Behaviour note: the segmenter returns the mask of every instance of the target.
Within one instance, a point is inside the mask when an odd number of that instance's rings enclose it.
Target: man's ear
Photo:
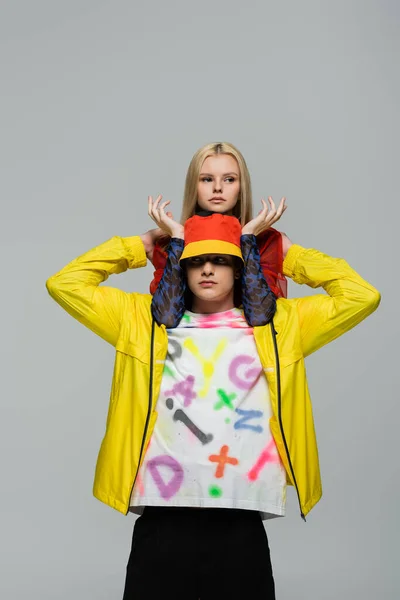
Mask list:
[[[241,269],[235,269],[235,271],[234,278],[236,279],[240,279],[241,275]]]

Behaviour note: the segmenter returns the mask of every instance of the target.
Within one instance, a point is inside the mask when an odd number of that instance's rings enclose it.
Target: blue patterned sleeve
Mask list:
[[[242,302],[245,318],[249,325],[253,327],[264,325],[270,322],[274,315],[276,310],[276,299],[267,282],[263,274],[260,262],[260,255],[256,240],[256,236],[247,234],[241,236],[241,247],[244,264],[241,281],[242,285]]]
[[[184,247],[184,240],[177,238],[171,238],[168,249],[168,256],[163,275],[152,300],[151,309],[153,317],[159,326],[163,324],[168,328],[173,328],[178,325],[185,311],[185,301],[186,279],[179,263]]]

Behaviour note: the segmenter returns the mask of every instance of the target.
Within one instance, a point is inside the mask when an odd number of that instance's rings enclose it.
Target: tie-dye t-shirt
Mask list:
[[[269,428],[271,410],[268,387],[257,352],[252,329],[248,326],[241,310],[235,309],[210,315],[197,314],[186,311],[178,327],[168,330],[168,350],[157,407],[158,418],[131,497],[131,511],[144,506],[217,507],[259,510],[264,519],[285,514],[286,475]]]

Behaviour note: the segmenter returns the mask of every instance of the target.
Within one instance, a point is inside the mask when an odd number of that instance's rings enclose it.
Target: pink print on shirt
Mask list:
[[[247,365],[254,364],[256,359],[253,357],[246,355],[240,355],[233,359],[229,367],[229,376],[231,380],[239,389],[246,390],[250,390],[256,383],[262,372],[261,366],[255,366],[252,368],[245,371],[241,377],[238,372],[240,367]]]
[[[162,498],[168,500],[177,493],[182,483],[184,474],[182,467],[177,460],[170,456],[166,455],[155,457],[147,462],[147,467],[159,490]],[[160,467],[167,467],[172,473],[172,477],[167,484],[163,479],[160,471]]]
[[[249,480],[253,481],[257,480],[261,470],[268,462],[273,463],[281,463],[279,455],[276,450],[276,446],[274,440],[271,440],[259,457],[256,463],[252,469],[248,472],[248,476]]]
[[[194,384],[195,380],[194,376],[190,375],[187,378],[174,384],[173,388],[170,390],[164,393],[169,396],[173,396],[177,394],[181,395],[184,399],[184,406],[186,407],[190,405],[192,401],[198,396],[194,391]]]

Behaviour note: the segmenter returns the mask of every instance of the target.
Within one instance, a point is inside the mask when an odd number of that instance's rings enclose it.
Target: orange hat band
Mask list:
[[[242,254],[240,248],[235,244],[227,241],[219,240],[212,240],[209,239],[197,241],[189,242],[185,247],[180,260],[182,260],[205,254],[224,254],[236,256],[242,260],[243,260]]]

